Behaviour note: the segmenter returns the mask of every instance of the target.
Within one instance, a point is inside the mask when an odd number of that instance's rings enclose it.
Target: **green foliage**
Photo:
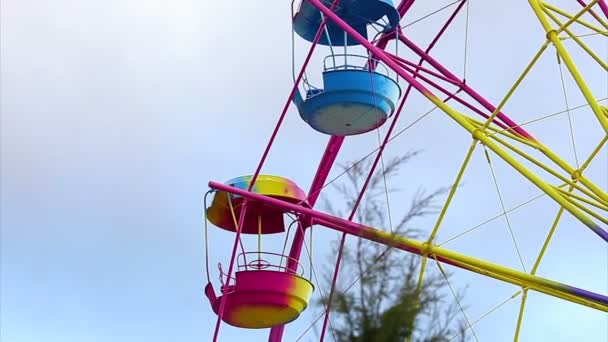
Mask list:
[[[430,270],[435,262],[429,259],[423,285],[418,294],[417,288],[420,257],[363,239],[351,238],[344,247],[340,277],[348,283],[341,288],[337,286],[334,292],[331,311],[331,324],[327,333],[339,342],[388,342],[408,340],[418,342],[440,342],[447,341],[464,330],[460,311],[451,293],[445,290],[446,280],[440,273]],[[374,227],[392,227],[393,234],[415,238],[425,239],[421,229],[416,228],[416,219],[436,213],[439,208],[434,202],[449,189],[442,188],[429,193],[419,189],[412,198],[406,211],[394,225],[388,218],[387,195],[400,189],[385,187],[389,179],[396,176],[404,165],[420,152],[415,151],[391,160],[384,165],[384,171],[375,173],[354,217],[355,221]],[[334,186],[345,205],[343,208],[337,208],[324,196],[325,209],[337,216],[347,217],[355,202],[372,163],[369,160],[343,167],[348,181]],[[329,293],[335,260],[340,240],[333,242],[329,265],[323,272],[324,289]],[[327,297],[315,303],[319,309],[325,309],[327,302]],[[465,341],[464,333],[451,341]],[[402,211],[402,205],[395,205],[391,211]]]

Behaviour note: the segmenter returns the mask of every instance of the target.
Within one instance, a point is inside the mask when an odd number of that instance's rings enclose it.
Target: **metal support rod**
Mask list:
[[[536,0],[529,0],[529,3],[547,34],[547,39],[551,41],[560,57],[566,66],[575,82],[578,86],[583,96],[586,100],[606,133],[608,133],[608,118],[606,118],[597,100],[593,95],[566,49],[563,43],[559,38],[556,29],[552,26],[544,15],[541,4]]]
[[[608,4],[604,1],[606,0],[599,0],[599,5],[602,11],[608,20]]]

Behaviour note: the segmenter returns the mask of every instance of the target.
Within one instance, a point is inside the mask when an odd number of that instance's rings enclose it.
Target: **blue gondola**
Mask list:
[[[329,20],[318,44],[332,46],[343,45],[345,52],[340,55],[333,53],[324,60],[323,89],[309,87],[304,98],[297,92],[293,99],[303,120],[316,130],[326,134],[341,136],[360,134],[380,127],[395,110],[395,105],[400,96],[400,87],[389,75],[388,71],[384,65],[368,56],[359,56],[347,54],[346,47],[360,44]],[[391,0],[342,0],[334,12],[363,36],[367,38],[367,25],[374,24],[383,26],[386,33],[395,30],[399,22],[399,15]],[[304,0],[294,18],[294,31],[307,41],[313,41],[322,20],[321,12],[308,1]],[[330,6],[333,1],[323,0],[325,6]]]

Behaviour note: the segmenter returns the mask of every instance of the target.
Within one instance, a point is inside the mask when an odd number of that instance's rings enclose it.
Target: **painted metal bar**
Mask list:
[[[527,288],[558,298],[595,309],[608,312],[608,306],[585,299],[581,299],[578,295],[574,295],[539,284],[532,283],[528,280],[523,280],[516,277],[512,277],[507,274],[502,274],[499,269],[507,270],[508,274],[513,271],[520,272],[524,277],[530,274],[499,265],[491,263],[458,253],[454,256],[446,257],[437,256],[436,250],[412,251],[408,250],[407,247],[397,242],[388,241],[378,238],[368,237],[352,234],[369,240],[384,244],[392,243],[391,247],[413,253],[418,255],[422,255],[426,253],[428,257],[447,264],[498,280],[518,286],[523,288]],[[330,222],[319,220],[319,224],[332,229],[340,231],[345,228]],[[488,263],[491,266],[475,266],[476,262]],[[603,295],[594,293],[590,296],[602,296],[602,300],[608,298]],[[416,242],[422,244],[423,248],[427,248],[426,243],[421,241]],[[458,262],[456,258],[461,258],[468,261]],[[587,294],[590,292],[586,290],[577,289]],[[559,283],[549,280],[547,281],[555,285]],[[548,279],[537,277],[532,279],[541,278],[544,282]],[[491,272],[488,267],[493,268]],[[450,254],[455,252],[448,251]]]
[[[576,194],[572,192],[567,191],[557,187],[554,187],[564,194],[568,196],[595,207],[601,210],[608,211],[608,206]]]
[[[566,191],[559,188],[560,192],[564,193],[566,199],[568,200],[580,209],[592,216],[606,225],[608,225],[608,216],[607,216],[597,213],[590,208],[575,200],[575,198],[567,195],[569,194],[564,192]]]
[[[540,263],[556,230],[558,224],[564,212],[564,208],[560,207],[544,242],[532,268],[531,274],[535,275],[540,265]],[[524,289],[524,293],[521,301],[515,333],[514,341],[518,341],[524,314],[525,308],[527,301],[527,289]],[[580,168],[581,172],[586,169],[602,147],[608,140],[608,136],[605,136],[594,150],[583,163]],[[573,184],[569,186],[568,193],[572,193],[578,180],[574,179]]]
[[[316,202],[321,190],[334,163],[338,153],[346,137],[332,136],[329,141],[320,163],[319,166],[308,193],[308,202],[312,207]]]
[[[553,170],[518,148],[504,140],[493,134],[492,139],[493,139],[511,150],[545,171],[549,173],[564,182],[573,185],[576,183],[575,180],[582,183],[582,177],[573,176],[573,180],[569,180],[569,179]],[[599,196],[597,196],[592,192],[583,187],[576,186],[576,189],[580,191],[591,198],[599,202],[608,204],[608,201],[607,201]]]
[[[572,178],[576,179],[588,189],[598,197],[604,201],[608,202],[608,193],[606,192],[600,187],[585,177],[581,171],[574,168],[564,161],[556,154],[554,152],[544,145],[539,143],[539,151],[540,151],[569,174]]]
[[[608,20],[608,4],[604,1],[606,0],[599,0],[599,5],[602,11]]]
[[[538,0],[528,0],[531,6],[542,26],[545,30],[547,34],[547,38],[552,42],[562,60],[566,66],[582,94],[583,95],[606,133],[608,133],[608,120],[603,113],[596,99],[593,95],[582,76],[578,70],[574,62],[568,53],[562,41],[560,40],[556,31],[549,22],[544,13],[541,5]]]
[[[561,15],[567,18],[571,18],[572,15],[565,11],[559,8],[545,2],[543,2],[542,5],[545,8],[551,9],[552,11]],[[598,28],[583,20],[576,20],[579,24],[588,28],[598,33],[607,36],[608,32],[605,32]],[[589,12],[605,29],[608,29],[608,24],[602,20],[596,12],[591,9]],[[581,0],[577,0],[582,7],[586,6],[585,2]]]
[[[545,41],[539,50],[525,68],[523,72],[519,75],[517,79],[507,92],[496,108],[493,112],[491,116],[486,122],[483,126],[483,130],[485,130],[503,108],[512,95],[513,95],[521,83],[542,55],[548,46],[550,42]]]
[[[608,312],[608,296],[596,293],[533,275],[462,254],[421,241],[410,239],[350,221],[311,209],[284,201],[211,181],[208,185],[213,189],[223,191],[287,211],[310,217],[316,223],[321,224],[329,228],[343,232],[399,249],[420,255],[427,255],[440,261],[454,266],[498,279],[519,286],[524,287],[596,309]]]
[[[593,199],[599,202],[603,202],[602,198],[598,196],[594,193],[586,189],[586,188],[575,185],[576,181],[580,181],[579,177],[571,180],[555,171],[521,150],[517,148],[513,145],[495,135],[490,136],[496,141],[524,158],[548,173],[562,181],[567,184],[575,186],[577,190],[581,191],[583,193]]]
[[[460,125],[472,134],[474,138],[480,141],[488,147],[520,173],[543,191],[550,197],[564,207],[574,216],[587,226],[605,241],[608,241],[608,235],[603,231],[599,225],[589,218],[574,205],[568,201],[558,192],[547,183],[504,150],[491,139],[487,134],[465,119],[463,115],[452,108],[442,101],[405,71],[383,51],[378,49],[370,43],[351,27],[326,7],[318,0],[309,0],[311,4],[318,8],[326,14],[326,16],[347,32],[365,47],[377,58],[383,62],[401,76],[430,101],[438,107]],[[551,151],[543,151],[547,156]],[[582,176],[580,181],[583,182]]]
[[[605,70],[608,71],[608,65],[592,50],[571,30],[565,27],[564,30],[572,40],[573,40],[591,57]],[[555,23],[561,27],[565,26],[554,13],[545,8],[544,7],[544,11],[548,17],[552,19]]]
[[[592,0],[589,4],[585,6],[577,13],[573,16],[566,22],[565,23],[560,25],[556,32],[558,34],[564,30],[574,22],[577,21],[584,14],[594,5],[599,1],[597,0]]]
[[[511,133],[510,129],[502,129],[502,130],[492,126],[490,126],[487,128],[493,132],[488,136],[499,135],[509,138],[518,142],[536,149],[538,148],[538,143],[530,141],[512,133]],[[482,122],[466,115],[466,119],[474,124],[480,128],[484,126],[484,122]]]

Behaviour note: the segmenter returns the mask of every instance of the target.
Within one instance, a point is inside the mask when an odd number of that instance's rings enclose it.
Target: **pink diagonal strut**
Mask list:
[[[599,0],[598,3],[600,7],[607,19],[608,19],[608,5],[605,0]]]

